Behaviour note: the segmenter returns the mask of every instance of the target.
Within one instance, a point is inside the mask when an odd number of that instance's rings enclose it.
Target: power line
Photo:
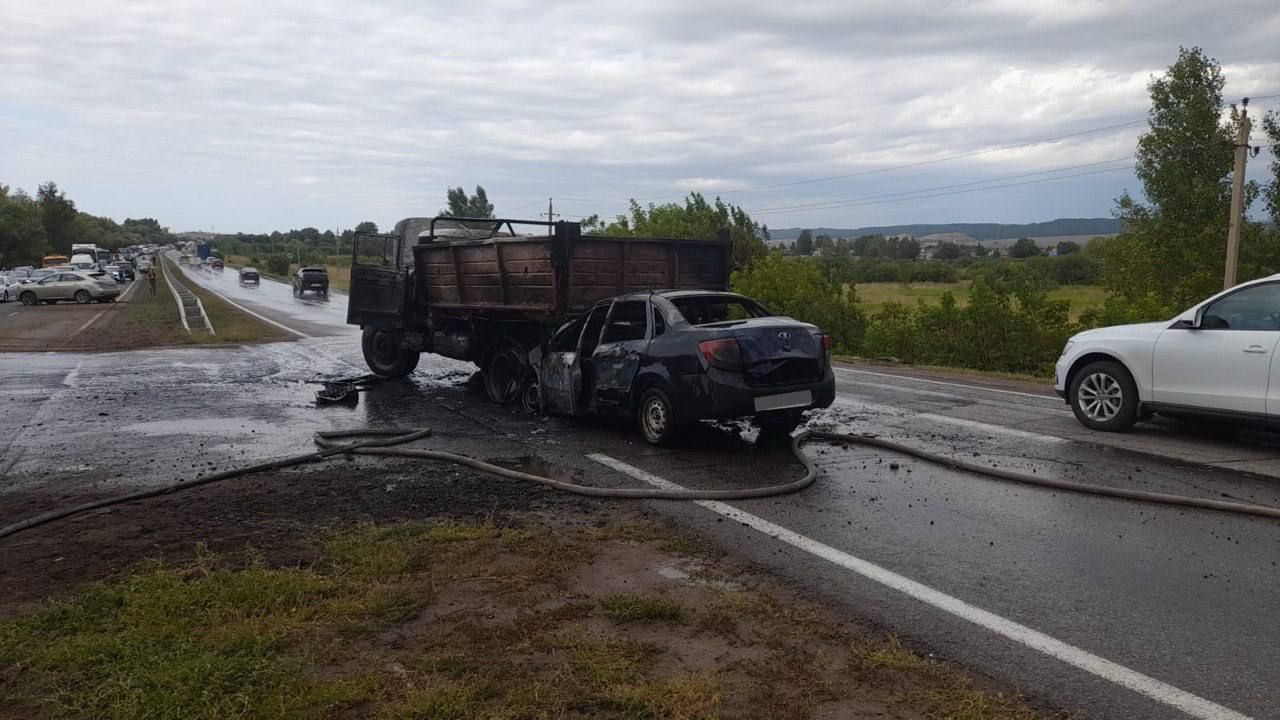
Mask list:
[[[985,184],[1026,177],[1056,173],[1132,160],[1133,155],[1100,161],[1073,165],[1043,170],[994,177],[974,181],[885,194],[786,206],[761,208],[752,212],[811,209],[821,208],[836,203],[897,197]]]
[[[1067,139],[1139,125],[1147,121],[1142,119],[1074,132],[1052,137],[936,158],[863,171],[772,184],[714,191],[719,195],[752,192],[825,182],[884,173],[964,159],[1060,141]],[[630,200],[635,198],[590,198],[562,197],[562,200],[580,202],[610,202]],[[673,195],[661,197],[645,198],[644,201],[660,200],[685,197],[683,195]]]
[[[847,202],[839,204],[834,204],[820,209],[831,209],[843,207],[859,207],[925,199],[978,192],[1058,181],[1078,177],[1102,174],[1130,169],[1127,167],[1116,167],[1061,176],[985,187],[959,190],[885,200]],[[779,212],[794,212],[791,210],[752,211],[751,216],[773,214]]]

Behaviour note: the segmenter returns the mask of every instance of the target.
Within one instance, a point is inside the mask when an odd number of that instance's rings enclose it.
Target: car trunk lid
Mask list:
[[[699,326],[703,329],[717,329],[736,339],[740,349],[746,382],[750,385],[789,385],[820,381],[825,373],[825,352],[821,338],[816,327],[784,316],[767,317],[728,321]]]

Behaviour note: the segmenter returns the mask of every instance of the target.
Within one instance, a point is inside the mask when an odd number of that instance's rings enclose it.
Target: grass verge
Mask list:
[[[701,580],[701,571],[679,582],[653,570],[679,562],[705,563],[658,549],[658,540],[624,540],[606,527],[499,527],[487,522],[440,521],[376,525],[368,523],[315,537],[318,559],[303,566],[273,567],[261,551],[226,557],[203,552],[180,566],[148,561],[116,581],[95,585],[0,626],[0,693],[16,716],[58,718],[523,718],[556,717],[657,718],[883,716],[1018,720],[1041,717],[1018,698],[991,692],[951,665],[918,657],[896,640],[861,635],[800,601],[779,599],[777,591],[729,589]]]

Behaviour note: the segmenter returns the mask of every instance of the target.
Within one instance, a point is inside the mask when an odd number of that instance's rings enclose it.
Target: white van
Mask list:
[[[73,254],[68,263],[79,270],[93,270],[98,268],[98,264],[96,258],[88,254]]]

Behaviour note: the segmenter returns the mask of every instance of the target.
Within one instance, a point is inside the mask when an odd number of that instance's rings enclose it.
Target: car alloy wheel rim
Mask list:
[[[1078,404],[1086,416],[1095,421],[1106,422],[1116,417],[1120,412],[1123,402],[1123,391],[1118,381],[1111,375],[1104,373],[1095,373],[1085,377],[1078,390]]]
[[[664,402],[657,398],[652,398],[646,403],[644,414],[645,425],[651,436],[655,438],[660,437],[666,432],[668,420],[668,416],[667,409]]]

